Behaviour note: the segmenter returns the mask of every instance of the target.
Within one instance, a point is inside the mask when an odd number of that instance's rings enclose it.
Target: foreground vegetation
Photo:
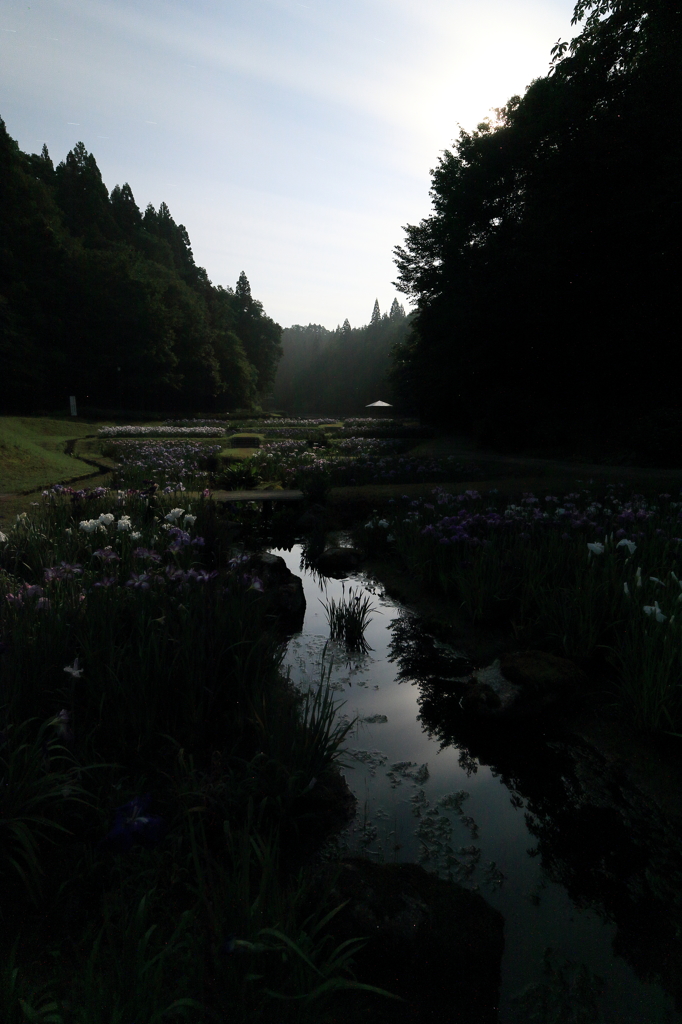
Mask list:
[[[318,1021],[325,1004],[339,989],[353,987],[352,961],[362,941],[331,949],[323,931],[336,908],[327,901],[306,907],[307,880],[298,867],[307,827],[305,794],[332,774],[347,728],[334,726],[334,707],[323,680],[316,694],[303,699],[289,689],[280,673],[282,647],[269,618],[262,584],[230,550],[213,504],[201,498],[179,508],[179,495],[129,489],[123,477],[118,490],[77,491],[55,486],[0,539],[0,646],[4,687],[0,728],[0,810],[3,931],[0,982],[0,1017],[9,1023],[28,1020],[86,1024],[161,1020]]]
[[[624,717],[644,732],[682,734],[681,581],[682,503],[675,494],[631,495],[620,486],[508,498],[481,487],[453,493],[465,469],[453,460],[438,463],[442,486],[429,461],[409,455],[420,431],[401,421],[288,422],[233,423],[256,432],[263,447],[231,469],[223,438],[210,436],[101,437],[95,447],[112,452],[119,467],[112,486],[86,489],[53,486],[0,534],[0,656],[4,684],[0,726],[0,808],[3,935],[0,1015],[11,1024],[28,1019],[80,1024],[167,1020],[322,1021],[343,987],[354,984],[352,962],[363,942],[332,949],[326,930],[336,909],[329,894],[312,905],[300,855],[321,839],[306,808],[306,794],[334,774],[350,724],[336,725],[334,705],[322,679],[317,693],[303,700],[287,686],[280,673],[282,649],[261,583],[230,544],[235,521],[259,535],[257,506],[232,507],[227,523],[210,498],[212,485],[237,471],[269,486],[309,480],[314,499],[324,498],[333,479],[390,479],[412,491],[414,473],[431,494],[391,498],[353,529],[366,554],[399,564],[474,624],[513,627],[519,646],[532,646],[604,668],[591,676],[598,713]],[[360,648],[371,607],[349,600],[329,607],[330,626]]]

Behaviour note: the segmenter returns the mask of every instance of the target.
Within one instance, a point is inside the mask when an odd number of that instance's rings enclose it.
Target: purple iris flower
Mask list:
[[[161,558],[159,554],[152,549],[147,549],[143,547],[139,547],[133,550],[133,557],[147,558],[154,562],[160,562]]]
[[[166,829],[165,823],[161,817],[148,815],[148,810],[151,803],[151,794],[145,794],[116,809],[114,826],[101,843],[106,846],[119,852],[128,852],[134,844],[149,846],[155,845],[162,839]]]
[[[107,588],[111,586],[116,584],[117,580],[116,577],[101,577],[103,578],[92,585],[96,588]]]
[[[149,589],[149,584],[150,576],[146,573],[137,574],[135,573],[131,573],[131,577],[125,584],[126,587],[145,590]]]
[[[93,552],[93,557],[98,557],[105,563],[116,561],[120,561],[119,557],[113,550],[111,546]]]
[[[54,580],[71,579],[78,575],[82,574],[82,567],[78,564],[71,565],[63,561],[58,566],[50,567],[44,569],[45,582],[50,582]]]

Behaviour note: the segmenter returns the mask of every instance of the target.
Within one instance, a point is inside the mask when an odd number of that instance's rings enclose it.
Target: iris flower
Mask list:
[[[130,579],[126,582],[125,586],[129,588],[141,589],[145,590],[149,589],[149,584],[150,576],[146,573],[137,574],[132,572]]]
[[[151,803],[151,794],[146,795],[135,798],[123,806],[116,809],[114,825],[103,841],[103,845],[120,852],[128,852],[134,843],[146,846],[156,845],[163,837],[165,830],[165,824],[162,817],[148,815],[148,810]]]
[[[643,610],[648,616],[655,615],[657,621],[661,622],[665,621],[667,617],[662,613],[660,609],[657,601],[655,601],[654,606],[644,606]]]
[[[71,742],[73,739],[73,732],[70,726],[70,714],[66,709],[62,709],[57,715],[54,720],[54,724],[57,730],[58,736],[66,742]]]

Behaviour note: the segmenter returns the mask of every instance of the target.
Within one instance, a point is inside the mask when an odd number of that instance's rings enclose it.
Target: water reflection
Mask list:
[[[342,582],[318,576],[301,564],[301,548],[278,551],[292,570],[302,574],[308,608],[302,632],[291,639],[285,661],[298,686],[316,685],[326,665],[340,701],[339,719],[357,721],[348,738],[344,774],[359,803],[359,815],[329,854],[362,852],[375,859],[413,861],[482,893],[506,918],[500,1020],[579,1020],[617,1024],[682,1020],[672,1008],[682,993],[682,837],[679,828],[646,803],[628,782],[625,770],[607,762],[588,745],[512,726],[474,726],[461,714],[457,682],[473,669],[464,652],[455,650],[363,576],[353,576],[353,585],[371,594],[382,615],[375,615],[366,635],[372,650],[355,656],[330,639],[321,601],[341,597]],[[573,1005],[572,1017],[550,1010],[560,993]],[[536,986],[520,1003],[514,999],[525,986]],[[579,1010],[580,992],[587,993],[584,1013]],[[599,1017],[592,1014],[599,994]]]

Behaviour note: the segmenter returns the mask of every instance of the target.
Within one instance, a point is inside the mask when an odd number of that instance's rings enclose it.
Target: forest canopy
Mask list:
[[[417,303],[414,329],[397,352],[392,372],[397,390],[416,399],[423,415],[463,428],[477,423],[482,432],[514,444],[542,428],[557,438],[586,423],[603,430],[644,410],[679,406],[679,355],[681,207],[679,192],[682,138],[675,125],[682,92],[682,5],[679,0],[579,0],[572,20],[583,28],[571,42],[556,42],[548,75],[532,82],[523,97],[515,96],[473,132],[462,132],[431,173],[433,213],[419,224],[407,226],[405,244],[397,249],[398,288]]]
[[[371,401],[392,399],[392,389],[388,383],[391,355],[394,348],[405,340],[409,330],[410,317],[406,317],[403,305],[394,299],[389,312],[382,314],[377,299],[368,325],[353,329],[347,319],[333,331],[317,324],[295,325],[284,330],[282,337],[283,354],[276,377],[273,398],[276,407],[298,414],[359,415]]]
[[[187,229],[175,222],[166,203],[139,211],[129,184],[116,185],[109,194],[93,155],[79,142],[55,168],[45,145],[40,155],[23,154],[0,118],[0,405],[5,412],[65,408],[70,394],[76,395],[81,405],[102,409],[161,410],[224,410],[257,404],[270,392],[281,353],[281,329],[252,296],[246,275],[242,272],[235,289],[212,285],[204,269],[195,264]]]

